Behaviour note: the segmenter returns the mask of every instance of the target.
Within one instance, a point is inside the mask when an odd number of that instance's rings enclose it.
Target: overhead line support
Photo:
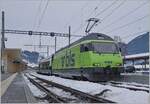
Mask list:
[[[69,37],[69,34],[67,33],[62,33],[48,32],[44,32],[34,31],[30,31],[16,30],[11,30],[7,29],[3,31],[5,32],[4,33],[18,34],[24,34],[31,35],[35,35],[48,36],[55,37],[53,36],[64,37]],[[81,35],[71,35],[74,37],[84,37]]]

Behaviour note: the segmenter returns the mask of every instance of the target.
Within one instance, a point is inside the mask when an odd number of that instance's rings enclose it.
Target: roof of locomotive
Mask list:
[[[78,40],[74,42],[69,45],[66,46],[62,48],[55,52],[57,53],[62,50],[69,47],[79,43],[86,40],[105,40],[114,41],[112,38],[104,34],[100,33],[91,33],[86,36],[84,36]]]

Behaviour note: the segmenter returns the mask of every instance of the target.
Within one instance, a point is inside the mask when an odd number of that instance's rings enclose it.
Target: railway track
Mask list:
[[[42,82],[53,87],[60,89],[66,92],[72,94],[70,95],[74,95],[74,96],[79,99],[74,99],[75,100],[72,102],[77,102],[75,101],[79,102],[94,103],[115,103],[115,102],[110,100],[99,97],[93,95],[87,94],[89,93],[82,92],[78,90],[62,85],[48,80],[40,78],[34,75],[30,74],[27,75],[26,73],[25,75],[29,80],[32,83],[47,94],[47,96],[49,96],[52,100],[53,98],[53,102],[58,103],[68,103],[73,99],[68,98],[66,98],[59,96],[51,91],[45,86],[41,84]],[[29,77],[31,76],[35,78],[33,78]]]
[[[133,86],[138,87],[142,87],[149,88],[149,85],[141,85],[137,84],[129,83],[122,82],[110,81],[110,83],[115,84],[124,84]]]
[[[119,82],[111,81],[103,85],[110,85],[114,87],[124,88],[135,91],[143,91],[149,93],[149,86],[139,85],[127,83]],[[142,87],[143,87],[143,88],[142,89]]]
[[[51,102],[60,103],[66,103],[66,101],[55,94],[48,89],[42,85],[40,84],[32,78],[31,78],[27,75],[25,73],[25,75],[32,84],[33,84],[38,88],[47,94],[48,98],[51,98],[52,100],[53,101],[48,100]]]
[[[108,84],[114,87],[123,88],[130,89],[128,90],[140,91],[144,91],[148,93],[149,93],[149,86],[143,85],[134,84],[130,83],[119,82],[113,81],[109,81],[107,82],[102,82],[99,84],[107,85]],[[128,85],[129,86],[124,86],[124,84]],[[69,79],[68,77],[67,79]],[[90,82],[92,82],[91,80]],[[134,86],[136,87],[133,87]],[[143,88],[142,89],[142,87],[143,87]],[[144,90],[144,88],[145,88],[145,89]]]

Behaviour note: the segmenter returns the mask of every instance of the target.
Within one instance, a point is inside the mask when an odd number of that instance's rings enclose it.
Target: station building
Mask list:
[[[1,66],[2,70],[1,68],[2,74],[3,72],[6,73],[13,73],[22,71],[26,69],[27,67],[27,62],[24,61],[21,56],[21,49],[9,48],[4,48],[2,56],[2,68]]]
[[[123,58],[125,63],[125,65],[133,66],[136,68],[134,69],[141,70],[149,70],[150,66],[149,68],[149,58],[150,54],[149,49],[149,32],[147,32],[145,33],[140,35],[136,37],[127,44],[127,56],[126,54]]]

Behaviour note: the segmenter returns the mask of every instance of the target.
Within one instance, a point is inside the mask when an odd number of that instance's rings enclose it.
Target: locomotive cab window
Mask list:
[[[92,49],[92,44],[90,43],[86,43],[88,44],[81,44],[80,47],[80,52],[85,52],[93,50]]]

